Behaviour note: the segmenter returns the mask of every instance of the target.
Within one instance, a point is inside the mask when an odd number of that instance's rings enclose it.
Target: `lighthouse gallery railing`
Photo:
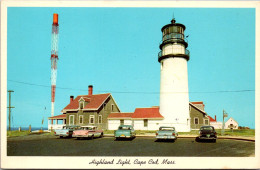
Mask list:
[[[183,53],[176,51],[172,50],[171,52],[170,50],[170,54],[178,55],[182,55]],[[190,51],[186,49],[185,48],[185,53],[183,54],[190,56]],[[158,58],[162,57],[163,56],[165,55],[161,53],[163,52],[161,50],[158,54]]]

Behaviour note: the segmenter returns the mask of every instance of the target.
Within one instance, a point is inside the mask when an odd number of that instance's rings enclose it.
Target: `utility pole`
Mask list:
[[[9,94],[9,107],[6,108],[9,108],[9,131],[11,131],[11,108],[15,108],[16,107],[12,107],[11,104],[11,92],[15,92],[12,90],[8,90]]]
[[[227,117],[228,117],[228,115],[223,108],[223,117],[222,130],[221,134],[223,137],[224,133],[224,124],[225,126],[224,122],[224,118]]]

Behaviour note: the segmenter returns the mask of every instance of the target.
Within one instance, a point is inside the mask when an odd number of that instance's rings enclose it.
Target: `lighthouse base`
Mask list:
[[[168,123],[164,122],[159,125],[164,126],[176,127],[175,128],[175,130],[178,132],[190,132],[191,131],[190,124],[184,123]]]

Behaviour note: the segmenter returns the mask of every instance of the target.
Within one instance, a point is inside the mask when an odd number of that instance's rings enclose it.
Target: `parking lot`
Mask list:
[[[60,138],[53,136],[28,135],[30,136],[8,138],[7,145],[7,155],[10,156],[163,156],[196,157],[246,157],[255,155],[255,142],[236,140],[218,139],[216,143],[210,142],[196,142],[194,138],[180,138],[174,142],[170,141],[165,141],[155,142],[155,137],[138,137],[132,140],[123,140],[115,141],[113,137],[98,138],[91,140],[78,140],[74,138]]]

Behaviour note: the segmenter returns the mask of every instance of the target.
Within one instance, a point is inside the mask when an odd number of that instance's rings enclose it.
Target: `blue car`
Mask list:
[[[159,140],[171,140],[175,141],[177,138],[178,134],[176,130],[175,131],[175,127],[163,126],[162,125],[156,133],[156,139]]]
[[[133,138],[131,139],[135,138],[136,134],[134,129],[132,125],[120,125],[116,131],[114,132],[115,140],[117,140],[121,138]]]

